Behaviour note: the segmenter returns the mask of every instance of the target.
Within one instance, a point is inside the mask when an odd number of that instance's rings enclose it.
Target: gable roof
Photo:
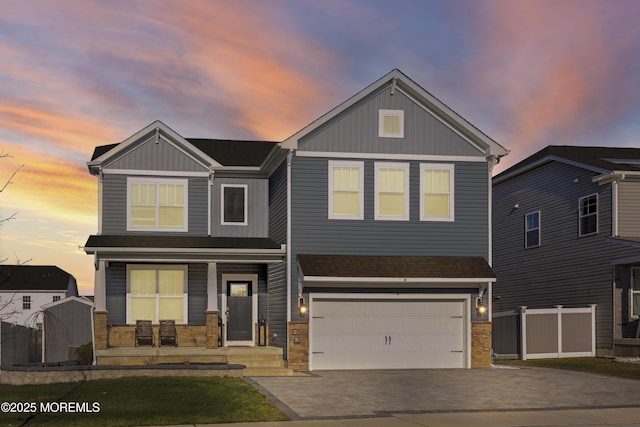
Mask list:
[[[617,172],[625,172],[640,173],[640,148],[593,147],[585,146],[560,146],[550,145],[516,164],[493,178],[493,183],[496,184],[552,161],[556,161],[580,167],[601,174],[613,174]]]
[[[412,80],[398,69],[394,69],[322,116],[283,141],[282,146],[289,149],[295,149],[300,139],[312,132],[366,97],[386,85],[393,85],[394,90],[402,91],[419,104],[427,111],[439,120],[443,122],[453,130],[479,149],[487,156],[494,156],[498,158],[506,155],[510,152],[455,112],[445,104]]]
[[[95,172],[94,168],[121,153],[126,152],[127,148],[146,138],[151,137],[155,134],[164,138],[180,146],[190,156],[207,167],[216,168],[227,166],[236,167],[260,167],[279,148],[277,142],[262,141],[194,138],[185,138],[160,121],[156,120],[120,143],[110,144],[96,147],[88,164],[90,171]]]
[[[75,281],[72,275],[56,266],[6,265],[0,265],[0,291],[52,291],[67,292],[71,280]]]

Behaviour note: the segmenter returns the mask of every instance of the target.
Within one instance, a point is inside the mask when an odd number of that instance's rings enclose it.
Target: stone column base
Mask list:
[[[206,348],[218,348],[219,332],[218,324],[219,312],[217,311],[206,311]]]
[[[301,370],[309,370],[309,324],[305,322],[292,322],[288,324],[289,330],[289,339],[288,362],[288,366],[290,369]]]
[[[472,322],[472,341],[471,368],[487,368],[491,367],[492,357],[492,322]]]
[[[108,347],[108,334],[107,317],[108,311],[94,311],[94,337],[95,341],[94,345],[96,350],[106,350]]]

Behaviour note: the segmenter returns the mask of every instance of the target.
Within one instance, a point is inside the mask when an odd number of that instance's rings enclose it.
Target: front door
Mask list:
[[[253,337],[252,304],[252,283],[249,281],[227,281],[227,339],[232,345],[234,341],[251,342]]]

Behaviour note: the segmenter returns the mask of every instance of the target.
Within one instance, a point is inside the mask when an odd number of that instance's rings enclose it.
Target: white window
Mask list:
[[[328,161],[328,204],[329,208],[328,219],[363,219],[363,162],[333,161]]]
[[[421,196],[420,201],[420,219],[423,221],[454,221],[454,165],[450,164],[421,164],[420,167],[421,178],[420,185]]]
[[[173,265],[160,266],[154,265],[127,265],[127,323],[132,324],[139,320],[150,320],[157,324],[161,320],[173,320],[177,323],[186,324],[187,320],[188,302],[186,286],[187,280],[187,266]]]
[[[375,162],[375,220],[409,220],[409,164],[405,163]]]
[[[540,235],[540,210],[526,215],[525,218],[525,248],[529,248],[536,247],[540,246],[541,242]]]
[[[640,268],[631,268],[631,279],[630,300],[630,304],[631,306],[630,311],[632,316],[636,317],[640,317]]]
[[[30,310],[31,308],[31,296],[23,296],[22,299],[23,306],[23,310]]]
[[[180,179],[176,180],[165,180],[138,178],[128,178],[128,208],[127,212],[128,224],[128,230],[138,231],[187,231],[187,215],[188,181]]]
[[[400,138],[404,137],[404,110],[391,110],[381,109],[379,112],[379,137]]]
[[[221,187],[221,225],[247,225],[248,223],[247,219],[248,207],[247,199],[248,195],[248,186],[239,184],[223,184]]]
[[[598,199],[597,194],[593,194],[579,199],[579,236],[581,236],[598,233]]]

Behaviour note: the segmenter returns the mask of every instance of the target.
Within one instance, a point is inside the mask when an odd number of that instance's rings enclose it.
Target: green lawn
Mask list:
[[[109,380],[98,380],[79,383],[17,386],[0,385],[0,402],[34,402],[39,409],[41,404],[50,404],[50,413],[12,413],[0,412],[0,426],[20,426],[31,416],[28,426],[129,426],[218,423],[288,420],[287,416],[274,406],[260,393],[240,378],[205,378],[183,377],[147,378],[138,377]],[[54,402],[87,402],[89,408],[94,409],[94,402],[99,403],[99,412],[79,413],[58,413],[59,404]]]
[[[599,358],[556,358],[554,359],[532,359],[524,361],[522,360],[493,360],[497,364],[506,364],[524,366],[528,366],[563,369],[593,373],[630,379],[640,379],[640,364],[619,363],[609,359]]]

